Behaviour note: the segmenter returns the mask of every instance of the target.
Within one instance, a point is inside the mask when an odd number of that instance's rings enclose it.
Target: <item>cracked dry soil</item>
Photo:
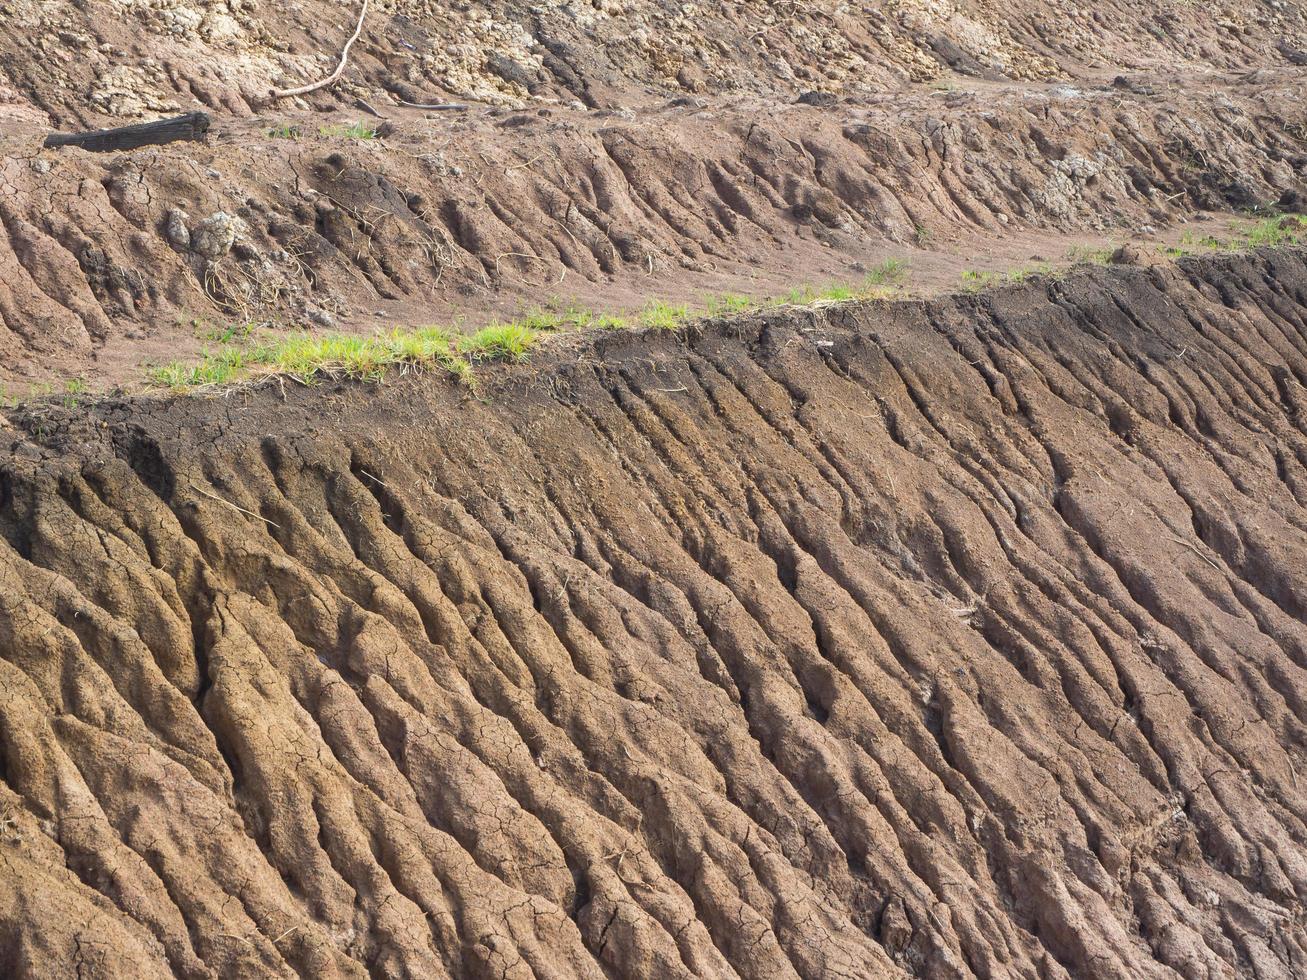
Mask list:
[[[1151,268],[1098,269],[972,297],[770,313],[707,324],[689,335],[612,334],[560,343],[531,364],[488,372],[480,400],[429,376],[381,386],[263,387],[209,399],[103,401],[80,411],[37,405],[9,413],[0,476],[0,973],[6,976],[837,977],[1287,977],[1307,974],[1307,798],[1301,789],[1307,697],[1307,257],[1285,251]]]

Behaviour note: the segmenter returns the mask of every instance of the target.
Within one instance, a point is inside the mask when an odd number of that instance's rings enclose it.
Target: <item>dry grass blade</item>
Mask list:
[[[210,499],[217,501],[242,513],[262,521],[275,528],[281,528],[278,524],[258,514],[237,505],[215,494],[209,492],[191,483],[191,489],[200,494]]]

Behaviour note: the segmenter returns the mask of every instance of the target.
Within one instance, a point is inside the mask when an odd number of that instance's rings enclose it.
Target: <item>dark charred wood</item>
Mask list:
[[[93,152],[108,152],[128,150],[150,145],[159,145],[182,140],[200,140],[210,128],[210,118],[207,113],[196,111],[171,118],[120,127],[80,133],[51,133],[44,141],[44,147],[75,146]]]

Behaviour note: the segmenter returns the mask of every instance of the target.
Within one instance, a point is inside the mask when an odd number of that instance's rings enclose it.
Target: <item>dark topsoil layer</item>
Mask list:
[[[13,414],[0,491],[0,968],[4,976],[892,976],[1286,976],[1307,973],[1307,800],[1296,774],[1307,758],[1307,261],[1288,251],[1161,268],[1097,270],[975,297],[776,313],[708,324],[694,334],[582,337],[485,378],[480,398],[430,375],[375,385],[265,386],[208,399],[106,402],[78,411],[39,405]]]

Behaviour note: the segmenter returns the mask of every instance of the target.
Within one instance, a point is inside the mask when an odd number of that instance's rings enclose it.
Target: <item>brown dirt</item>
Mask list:
[[[1296,772],[1307,764],[1307,255],[1278,254],[1087,272],[976,297],[792,311],[708,323],[692,334],[612,334],[561,343],[536,364],[489,372],[480,399],[427,376],[370,388],[266,385],[221,397],[102,402],[89,411],[37,405],[10,414],[8,460],[0,473],[0,810],[0,974],[16,976],[796,976],[1287,977],[1307,974],[1307,798]]]
[[[306,99],[268,104],[267,89],[325,75],[357,12],[353,2],[222,0],[0,0],[0,394],[81,374],[95,391],[140,384],[145,363],[196,353],[211,329],[254,321],[271,330],[484,321],[553,299],[610,311],[724,291],[760,295],[857,278],[886,257],[910,259],[912,301],[781,308],[670,332],[555,337],[526,364],[478,366],[479,389],[410,371],[374,385],[267,380],[194,397],[60,397],[0,410],[0,978],[625,977],[1307,977],[1307,534],[1307,250],[1158,262],[1158,244],[1225,230],[1271,202],[1301,212],[1307,199],[1307,14],[1297,2],[989,0],[463,2],[377,0],[341,83]],[[215,117],[208,141],[106,155],[40,148],[45,131],[118,124],[199,107]],[[1126,262],[976,295],[949,296],[964,268],[1003,271],[1110,241]],[[379,139],[353,140],[331,129],[360,120],[382,126]],[[399,103],[454,99],[472,108],[433,115]]]

